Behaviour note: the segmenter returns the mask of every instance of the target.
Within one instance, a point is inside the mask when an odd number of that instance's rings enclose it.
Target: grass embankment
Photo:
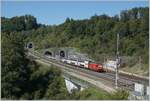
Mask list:
[[[92,88],[87,88],[82,91],[78,92],[73,92],[72,97],[73,95],[74,99],[85,100],[127,100],[129,95],[129,93],[127,91],[123,90],[118,90],[118,91],[111,94],[110,93],[100,89]]]
[[[149,76],[149,71],[147,67],[148,67],[148,65],[144,65],[144,64],[141,66],[140,67],[138,63],[137,65],[130,67],[128,67],[120,68],[120,70],[131,73],[143,76]]]

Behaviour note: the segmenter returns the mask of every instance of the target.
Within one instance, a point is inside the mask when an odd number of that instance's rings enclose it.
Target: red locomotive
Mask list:
[[[93,63],[89,63],[88,66],[88,68],[94,71],[99,72],[103,72],[103,66],[101,64]]]

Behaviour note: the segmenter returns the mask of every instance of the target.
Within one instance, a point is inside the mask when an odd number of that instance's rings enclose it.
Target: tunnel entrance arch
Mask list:
[[[52,56],[52,52],[48,51],[45,51],[44,55],[48,56]]]
[[[27,48],[30,49],[34,48],[33,47],[33,43],[31,42],[27,44]]]
[[[59,56],[60,54],[60,57],[64,58],[65,56],[65,51],[61,50]]]

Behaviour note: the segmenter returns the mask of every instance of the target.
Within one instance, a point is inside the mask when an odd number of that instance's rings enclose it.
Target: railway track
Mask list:
[[[123,74],[119,74],[119,79],[123,80],[122,79],[129,81],[129,82],[140,83],[148,86],[149,84],[149,80],[139,78],[132,76],[125,75]],[[112,73],[107,74],[112,76],[115,77],[115,72],[110,72]]]
[[[41,58],[47,60],[65,67],[70,68],[77,72],[84,73],[84,75],[87,74],[94,76],[98,78],[102,78],[109,81],[110,82],[112,82],[112,85],[115,86],[115,73],[113,72],[108,72],[100,73],[96,72],[83,68],[77,68],[77,66],[69,65],[70,64],[65,64],[59,61],[48,58],[36,52],[29,51],[31,54],[37,56],[37,58]],[[149,81],[147,80],[135,77],[133,77],[125,75],[119,74],[118,86],[122,88],[126,88],[130,90],[133,90],[134,88],[134,83],[141,83],[145,85],[148,85]]]

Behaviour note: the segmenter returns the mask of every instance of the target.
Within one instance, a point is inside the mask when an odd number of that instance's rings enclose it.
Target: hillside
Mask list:
[[[2,37],[6,34],[13,34],[12,32],[16,31],[23,34],[26,42],[33,41],[37,49],[43,49],[53,47],[73,47],[77,48],[82,52],[86,53],[92,58],[99,62],[103,62],[105,57],[106,58],[108,59],[114,57],[116,53],[116,37],[118,32],[120,35],[120,44],[119,48],[120,54],[121,56],[125,56],[131,58],[133,62],[131,64],[130,60],[124,67],[130,68],[131,67],[137,68],[141,70],[146,71],[146,75],[148,75],[148,62],[149,28],[149,9],[150,8],[147,7],[143,8],[135,8],[128,10],[124,10],[119,14],[115,16],[111,17],[105,14],[101,15],[95,15],[88,19],[80,20],[74,20],[70,18],[67,18],[65,22],[59,25],[51,25],[47,26],[45,25],[37,24],[36,19],[36,18],[30,15],[21,16],[21,17],[6,18],[2,17]],[[143,65],[139,66],[135,66],[139,64],[139,56],[141,61],[140,62]]]
[[[12,33],[9,35],[6,34],[2,36],[2,45],[1,66],[2,64],[1,71],[1,99],[4,100],[56,100],[67,100],[72,99],[76,100],[81,99],[90,99],[88,100],[97,99],[127,99],[129,94],[128,92],[123,90],[119,90],[111,95],[109,92],[106,92],[101,89],[92,88],[88,88],[80,92],[75,90],[72,94],[68,93],[65,83],[64,79],[61,74],[61,70],[57,67],[50,65],[49,66],[39,63],[34,59],[28,55],[27,56],[26,51],[24,48],[25,43],[24,42],[24,38],[22,34],[15,32],[16,33]]]

